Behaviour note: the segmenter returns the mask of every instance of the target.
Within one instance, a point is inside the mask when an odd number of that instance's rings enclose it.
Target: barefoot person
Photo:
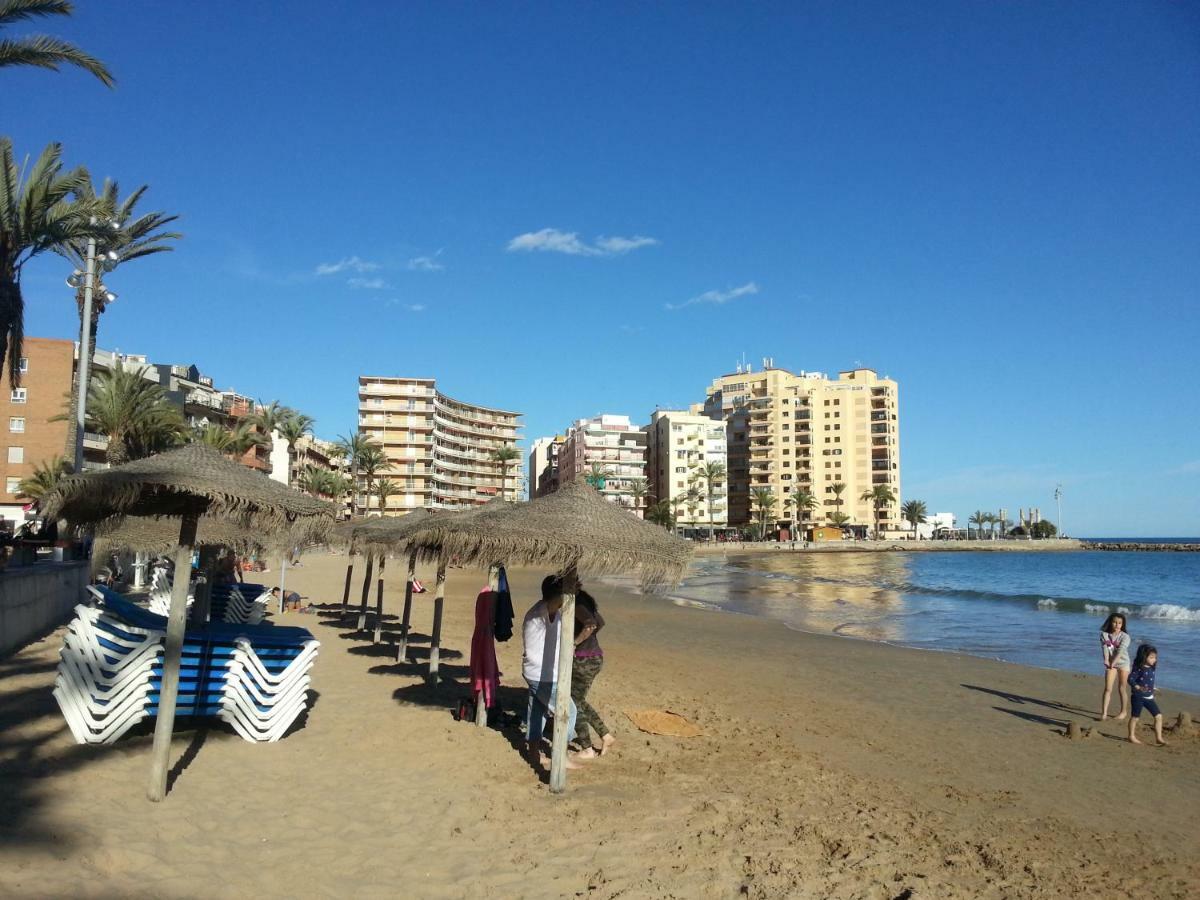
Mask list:
[[[575,649],[571,690],[572,698],[579,710],[578,725],[575,732],[575,739],[578,745],[586,750],[592,748],[589,725],[601,742],[598,752],[601,756],[610,749],[615,741],[601,717],[587,699],[587,695],[593,682],[600,672],[603,665],[603,654],[597,636],[605,623],[598,610],[595,599],[581,588],[576,596],[575,631]]]
[[[1102,696],[1101,713],[1101,722],[1108,718],[1110,702],[1114,684],[1117,684],[1121,708],[1117,720],[1125,719],[1129,710],[1129,696],[1127,683],[1130,669],[1130,661],[1129,650],[1131,639],[1126,630],[1126,619],[1123,614],[1115,613],[1108,616],[1101,629],[1102,660],[1105,667],[1105,683]]]
[[[1153,717],[1156,743],[1161,746],[1166,744],[1162,734],[1163,716],[1154,698],[1157,652],[1155,646],[1144,644],[1138,648],[1132,672],[1129,676],[1128,681],[1132,696],[1132,711],[1129,719],[1128,738],[1134,744],[1142,743],[1135,735],[1142,708],[1146,709]]]
[[[523,675],[529,687],[526,727],[526,749],[530,756],[538,758],[545,765],[549,763],[544,750],[543,739],[547,718],[552,717],[557,698],[557,661],[561,632],[561,609],[563,602],[563,581],[560,576],[552,575],[544,579],[542,585],[542,599],[529,610],[523,621]],[[568,735],[575,734],[577,710],[574,700],[569,700]],[[568,769],[579,767],[575,759],[595,757],[595,752],[590,751],[579,754],[569,754],[566,763]]]

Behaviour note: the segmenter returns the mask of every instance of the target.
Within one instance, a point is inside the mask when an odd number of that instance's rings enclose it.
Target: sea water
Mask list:
[[[918,648],[954,651],[1030,665],[1099,674],[1102,670],[1098,629],[1109,612],[1125,612],[1134,647],[1145,641],[1159,648],[1158,684],[1162,687],[1200,694],[1200,552],[965,552],[795,552],[780,550],[750,554],[699,555],[673,597],[678,604],[715,608],[773,619],[798,630],[836,634]]]

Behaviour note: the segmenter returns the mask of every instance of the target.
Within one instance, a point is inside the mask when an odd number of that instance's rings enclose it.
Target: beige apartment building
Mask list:
[[[358,377],[359,432],[369,436],[383,447],[391,464],[390,471],[380,474],[398,485],[398,493],[389,498],[384,514],[401,515],[418,508],[452,509],[482,504],[504,492],[509,500],[518,500],[521,478],[517,459],[503,464],[492,459],[492,452],[503,447],[517,447],[521,414],[463,402],[437,391],[435,379],[375,376]],[[360,474],[356,505],[356,514],[380,514],[377,497],[364,498],[365,480]]]
[[[528,460],[528,496],[530,500],[553,493],[558,489],[560,482],[559,457],[566,440],[564,435],[555,435],[551,437],[541,437],[532,442]]]
[[[710,528],[720,530],[728,525],[728,476],[713,480],[711,503],[708,494],[708,482],[698,474],[709,463],[717,464],[728,471],[726,425],[696,410],[657,410],[646,427],[649,482],[649,493],[654,501],[668,501],[676,518],[677,527],[684,529],[691,528],[706,532]]]
[[[840,509],[859,534],[874,529],[873,504],[859,498],[878,484],[889,484],[897,501],[882,508],[880,519],[883,534],[903,527],[900,515],[900,469],[897,383],[865,367],[841,372],[835,380],[820,373],[795,373],[771,366],[757,372],[747,370],[717,378],[709,388],[703,410],[709,416],[725,420],[728,439],[730,524],[745,524],[755,520],[750,491],[768,487],[778,501],[771,518],[775,524],[792,524],[794,514],[783,503],[795,490],[808,490],[820,504],[809,515],[809,520],[825,521],[838,510],[833,484],[845,484]]]
[[[558,480],[560,484],[599,474],[600,478],[593,478],[593,484],[607,500],[628,508],[641,516],[645,510],[648,491],[646,468],[646,433],[625,415],[604,414],[590,418],[577,420],[568,431],[558,454]]]

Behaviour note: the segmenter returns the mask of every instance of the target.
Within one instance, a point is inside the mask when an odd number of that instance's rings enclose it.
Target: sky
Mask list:
[[[439,389],[457,398],[525,413],[525,442],[602,411],[647,421],[653,409],[703,401],[709,383],[741,360],[833,374],[861,363],[900,382],[902,496],[956,514],[1034,506],[1055,519],[1053,490],[1062,484],[1065,531],[1090,536],[1200,536],[1200,5],[1177,2],[661,3],[367,3],[179,3],[79,0],[75,17],[42,25],[107,61],[118,81],[111,91],[80,71],[2,70],[0,128],[26,154],[60,140],[67,160],[129,188],[151,185],[144,206],[181,215],[177,252],[127,264],[108,278],[120,298],[102,318],[99,346],[198,366],[221,386],[296,407],[317,418],[317,434],[330,439],[355,428],[358,374],[437,377]],[[71,338],[78,328],[64,261],[46,256],[25,272],[27,335]]]

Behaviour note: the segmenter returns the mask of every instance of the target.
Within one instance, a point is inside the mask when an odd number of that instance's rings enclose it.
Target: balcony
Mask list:
[[[84,449],[107,450],[108,442],[108,436],[92,432],[85,431],[83,441]]]
[[[434,388],[410,384],[392,384],[380,382],[369,382],[365,384],[360,383],[358,389],[359,396],[384,396],[433,398],[435,394]]]
[[[871,432],[873,435],[884,434],[888,434],[890,431],[890,425],[886,424],[873,424],[871,427]]]

